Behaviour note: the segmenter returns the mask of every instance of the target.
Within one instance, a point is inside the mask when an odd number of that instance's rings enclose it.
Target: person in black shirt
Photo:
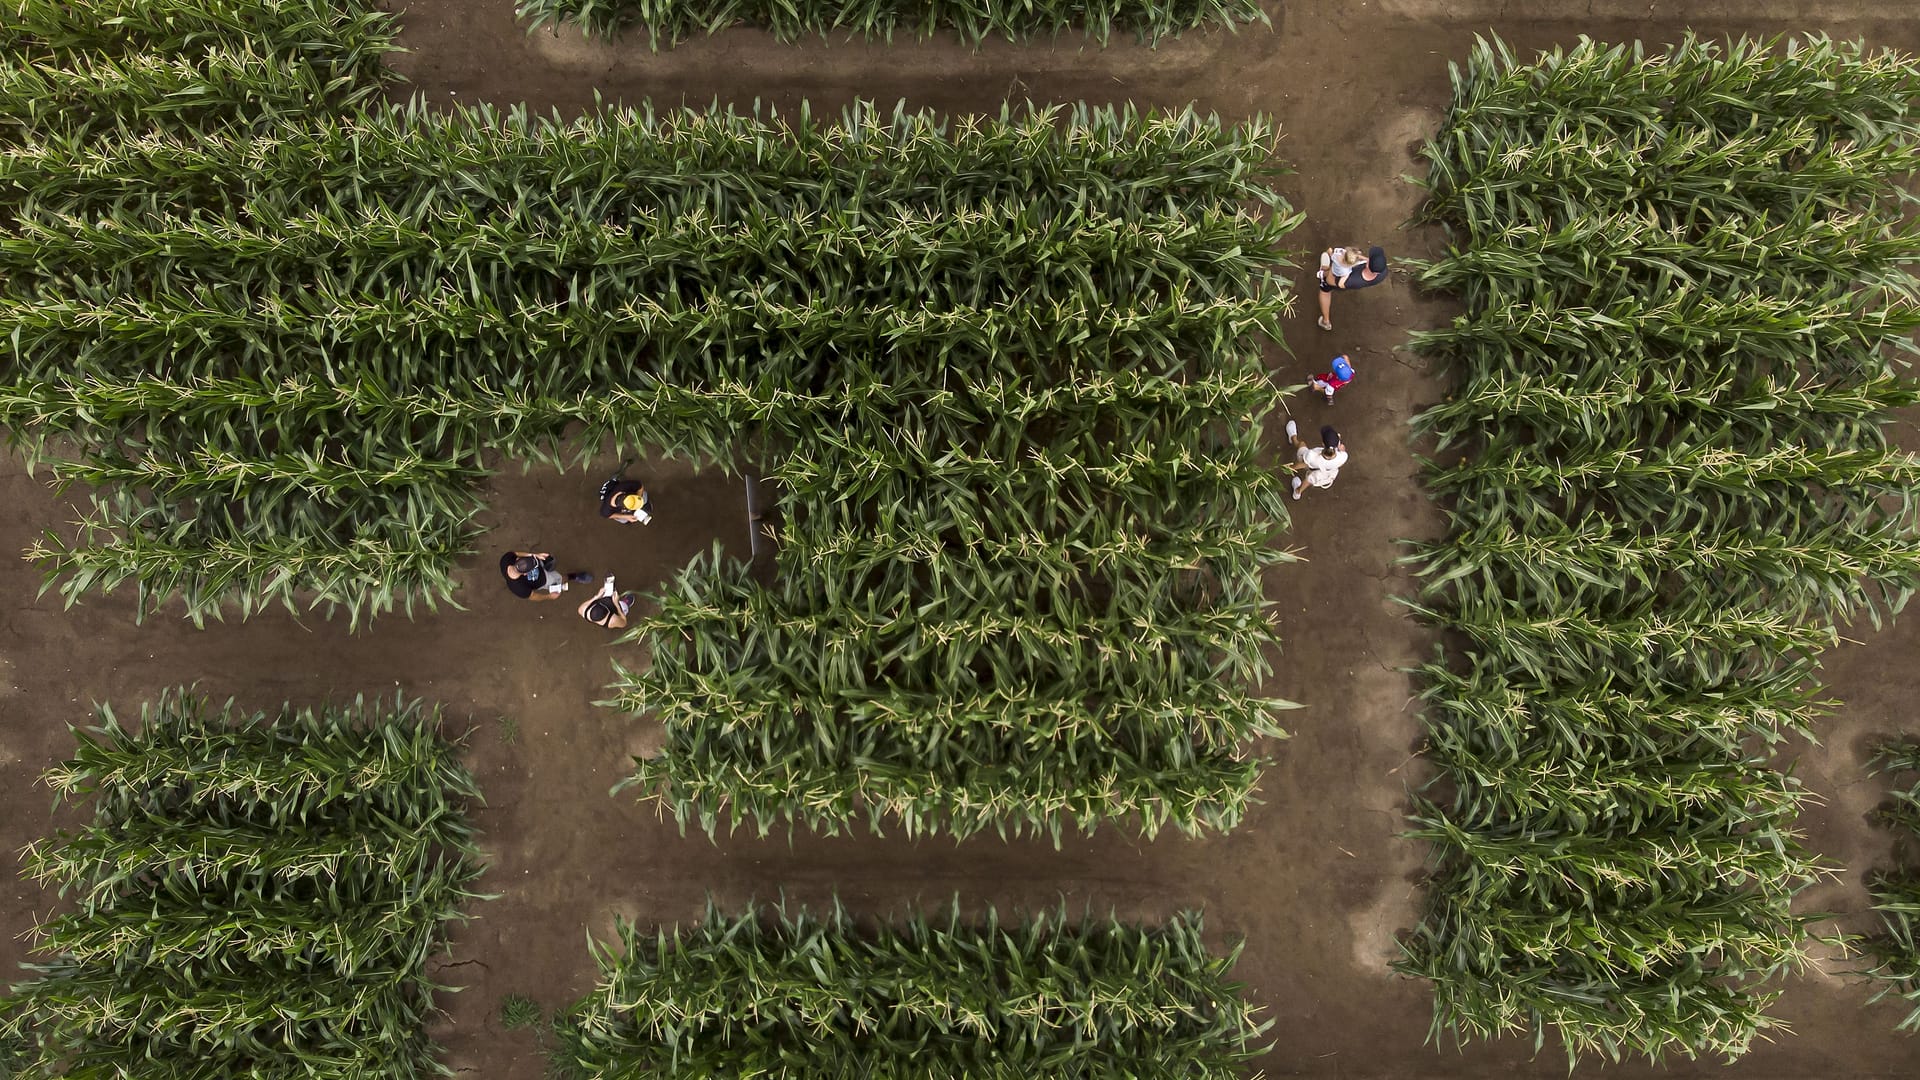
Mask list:
[[[609,574],[600,592],[580,605],[577,612],[589,622],[611,629],[624,629],[628,624],[626,616],[638,596],[632,592],[614,595],[614,578]]]
[[[1349,291],[1371,287],[1386,279],[1388,262],[1383,248],[1377,245],[1369,248],[1366,260],[1347,262],[1341,258],[1343,253],[1349,257],[1357,255],[1357,248],[1335,248],[1322,255],[1323,268],[1315,273],[1318,281],[1320,314],[1316,324],[1323,330],[1333,330],[1330,318],[1331,295],[1335,289]]]
[[[500,569],[509,589],[517,597],[537,601],[554,599],[565,589],[568,583],[591,583],[593,574],[585,572],[575,572],[562,577],[555,569],[553,558],[550,553],[508,551],[501,556]]]
[[[601,516],[620,523],[651,523],[651,501],[641,482],[624,479],[617,474],[602,484],[599,492]]]

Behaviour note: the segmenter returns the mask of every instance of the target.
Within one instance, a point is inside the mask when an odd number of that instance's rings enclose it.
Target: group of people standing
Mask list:
[[[1334,292],[1369,288],[1387,278],[1387,258],[1382,246],[1369,246],[1363,254],[1359,245],[1332,246],[1321,253],[1316,273],[1320,314],[1315,323],[1321,330],[1332,331],[1331,303]],[[1289,418],[1285,429],[1294,454],[1289,478],[1292,498],[1299,501],[1307,490],[1330,487],[1349,457],[1340,433],[1331,425],[1321,427],[1319,446],[1309,445],[1300,435],[1298,422]],[[1331,404],[1337,392],[1351,383],[1356,373],[1348,355],[1335,356],[1328,371],[1311,376],[1308,384]]]
[[[535,602],[555,600],[572,585],[593,584],[596,575],[588,571],[559,572],[551,552],[509,551],[500,556],[500,570],[511,594]],[[602,518],[621,524],[652,523],[652,502],[642,484],[615,474],[599,488],[599,511]],[[627,627],[627,616],[637,598],[634,592],[617,593],[614,574],[606,575],[598,592],[578,605],[578,614],[588,621],[613,630]]]

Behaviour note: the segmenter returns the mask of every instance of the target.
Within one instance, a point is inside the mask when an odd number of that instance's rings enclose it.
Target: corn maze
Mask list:
[[[314,98],[243,90],[232,108],[106,133],[120,103],[149,89],[90,88],[0,151],[0,199],[17,208],[0,233],[0,333],[9,343],[0,419],[31,460],[47,460],[56,480],[99,490],[76,535],[50,535],[32,551],[69,602],[132,582],[144,613],[177,601],[194,621],[276,605],[344,611],[356,625],[382,612],[451,601],[453,563],[473,546],[490,456],[560,462],[564,434],[584,457],[606,442],[733,464],[743,452],[780,455],[798,432],[920,421],[928,439],[973,437],[986,422],[1002,426],[1001,452],[1019,454],[1022,426],[1114,435],[1184,415],[1229,416],[1255,399],[1258,335],[1270,335],[1285,299],[1268,267],[1291,218],[1266,187],[1273,132],[1257,123],[1231,129],[1195,113],[1049,109],[958,122],[858,106],[833,123],[716,113],[603,111],[572,122],[481,109],[349,108],[384,85],[368,68],[390,47],[391,21],[367,13],[293,18],[274,4],[261,62],[328,91]],[[202,49],[234,29],[245,4],[86,46],[121,63]],[[79,47],[87,17],[44,4],[13,46],[20,57]],[[950,384],[959,367],[998,381],[975,390]],[[1085,376],[1085,388],[1034,390],[1045,379]],[[1146,464],[1101,486],[1147,485]]]
[[[648,936],[623,923],[613,944],[594,947],[601,975],[594,990],[555,1020],[554,1071],[565,1080],[603,1080],[631,1076],[792,1076],[883,1079],[962,1075],[997,1080],[1042,1076],[1152,1080],[1227,1080],[1242,1075],[1242,1064],[1267,1050],[1259,1041],[1271,1023],[1258,1021],[1229,976],[1240,949],[1216,956],[1203,941],[1199,917],[1182,915],[1162,926],[1140,927],[1113,920],[1071,919],[1064,911],[1004,922],[993,912],[965,921],[957,909],[939,922],[916,916],[899,925],[865,931],[837,905],[829,914],[752,909],[733,917],[712,908],[697,929]]]
[[[136,731],[102,708],[97,728],[77,732],[77,756],[43,777],[62,799],[92,801],[92,822],[29,847],[24,872],[71,897],[71,911],[45,920],[35,929],[35,977],[0,999],[0,1038],[21,1049],[9,1076],[231,1079],[242,1076],[423,1078],[444,1075],[425,1032],[437,987],[426,969],[477,894],[471,887],[480,870],[464,810],[479,792],[431,714],[407,702],[245,716],[180,693],[144,711]]]
[[[1386,828],[1352,852],[1356,812],[1404,798],[1401,769],[1357,770],[1387,739],[1412,661],[1377,652],[1365,586],[1318,611],[1267,572],[1297,559],[1274,431],[1297,236],[1272,101],[1327,100],[1305,80],[1225,85],[1236,33],[1282,9],[1250,0],[739,3],[735,0],[446,0],[444,12],[495,20],[527,54],[404,65],[401,12],[360,0],[0,0],[0,426],[19,457],[80,509],[64,524],[28,505],[26,555],[64,606],[131,591],[135,622],[319,613],[344,642],[401,612],[421,619],[353,655],[330,637],[266,679],[330,678],[346,654],[484,694],[518,694],[570,675],[536,610],[469,653],[443,621],[504,511],[503,469],[576,470],[615,454],[754,476],[770,559],[736,557],[700,519],[612,647],[612,670],[564,686],[573,708],[511,716],[478,751],[409,699],[251,714],[176,690],[124,723],[105,707],[45,780],[62,807],[20,859],[47,899],[33,910],[27,976],[0,995],[0,1078],[403,1080],[514,1068],[463,1041],[533,1024],[586,980],[539,957],[528,924],[462,936],[489,890],[473,823],[482,775],[504,774],[510,833],[488,857],[554,878],[530,909],[589,938],[598,983],[529,1036],[557,1077],[1208,1078],[1249,1076],[1275,1026],[1232,977],[1242,945],[1209,945],[1198,913],[1161,922],[1040,915],[716,906],[775,880],[693,876],[671,855],[637,901],[632,858],[654,859],[651,812],[736,854],[775,834],[822,867],[795,887],[878,895],[832,872],[927,852],[886,838],[1007,838],[994,888],[1052,890],[1064,860],[1142,857],[1088,888],[1146,884],[1149,907],[1257,895],[1259,908],[1226,915],[1278,949],[1286,1075],[1422,1074],[1407,1057],[1306,1054],[1397,972],[1432,987],[1406,1041],[1557,1043],[1570,1062],[1736,1058],[1789,1031],[1777,999],[1817,959],[1920,1031],[1920,888],[1911,869],[1866,876],[1877,929],[1832,965],[1803,889],[1840,873],[1801,832],[1817,794],[1792,761],[1840,709],[1822,654],[1901,609],[1920,580],[1920,457],[1896,447],[1892,421],[1920,404],[1908,367],[1920,326],[1920,62],[1821,37],[1561,48],[1527,59],[1495,37],[1455,68],[1413,227],[1445,233],[1439,258],[1393,258],[1466,313],[1410,339],[1452,382],[1411,420],[1445,534],[1407,545],[1408,610],[1443,642],[1413,677],[1431,779],[1412,794],[1412,835],[1432,857],[1417,926],[1399,925]],[[579,64],[744,26],[821,51],[916,37],[972,112],[873,104],[875,66],[791,82],[742,80],[705,108],[626,104],[709,83],[653,71],[622,90]],[[0,610],[0,695],[72,707],[105,655],[144,679],[136,649],[91,611],[50,632],[25,594]],[[1148,44],[1215,31],[1132,69],[1115,48],[1015,103],[964,85],[1028,42],[1088,52],[1128,34]],[[1298,684],[1373,712],[1326,719],[1319,741],[1355,743],[1260,789]],[[1395,516],[1319,499],[1316,574],[1362,573]],[[568,837],[549,815],[591,767],[579,745],[648,746],[588,816],[612,824]],[[1348,96],[1379,96],[1373,147],[1400,122],[1388,60],[1325,62]],[[1397,347],[1403,322],[1380,291],[1352,304],[1335,347]],[[1398,417],[1416,377],[1380,362],[1339,421]],[[1353,488],[1420,503],[1376,429]],[[611,912],[671,910],[673,887],[710,889],[704,922],[659,930]],[[1328,636],[1283,674],[1274,595]],[[0,769],[59,760],[27,722],[0,727]],[[454,948],[477,965],[479,1025],[436,972]],[[1316,174],[1298,186],[1357,215],[1378,190]],[[1919,788],[1895,790],[1879,821],[1920,836]],[[494,82],[459,65],[566,74],[568,87]],[[1903,779],[1920,765],[1912,740],[1884,743],[1876,765]],[[483,100],[575,102],[566,112],[450,101],[473,76]],[[1166,832],[1220,843],[1201,855],[1143,843]],[[1344,924],[1351,940],[1275,942],[1318,923]],[[1334,850],[1371,871],[1289,861]],[[482,654],[503,673],[449,670]]]
[[[1414,609],[1460,643],[1423,672],[1429,757],[1440,777],[1414,817],[1437,862],[1427,916],[1408,942],[1402,970],[1433,980],[1436,1035],[1558,1037],[1569,1056],[1740,1055],[1777,1023],[1767,982],[1806,963],[1807,921],[1789,902],[1827,868],[1802,848],[1793,822],[1808,793],[1770,754],[1783,740],[1811,736],[1826,705],[1811,682],[1818,657],[1848,620],[1897,610],[1920,574],[1913,497],[1920,461],[1890,445],[1884,425],[1917,391],[1896,367],[1920,318],[1908,265],[1920,251],[1895,183],[1915,169],[1920,65],[1816,38],[1781,48],[1745,41],[1724,47],[1690,39],[1666,54],[1587,43],[1522,63],[1503,44],[1483,41],[1454,80],[1453,108],[1430,144],[1425,219],[1446,225],[1450,248],[1420,272],[1425,285],[1459,293],[1468,311],[1450,327],[1413,334],[1414,346],[1451,366],[1457,389],[1414,422],[1448,454],[1428,464],[1427,482],[1448,508],[1449,536],[1410,555],[1426,585]]]

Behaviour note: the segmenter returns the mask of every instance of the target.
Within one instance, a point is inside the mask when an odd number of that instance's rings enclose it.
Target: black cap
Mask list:
[[[1340,442],[1340,436],[1334,427],[1327,425],[1321,429],[1321,436],[1324,448],[1329,451],[1336,450]]]
[[[1387,266],[1387,259],[1383,248],[1376,245],[1369,249],[1368,265],[1371,271],[1377,274],[1386,272]]]
[[[515,570],[523,576],[529,575],[540,566],[540,560],[532,556],[528,555],[519,557],[513,565]]]

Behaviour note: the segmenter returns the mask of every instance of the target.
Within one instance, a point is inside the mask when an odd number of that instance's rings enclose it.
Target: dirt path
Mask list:
[[[1398,838],[1418,731],[1404,668],[1431,655],[1431,641],[1389,598],[1408,591],[1394,538],[1434,534],[1441,523],[1418,489],[1404,421],[1442,390],[1414,358],[1392,352],[1408,331],[1451,314],[1399,282],[1339,301],[1334,335],[1317,331],[1306,307],[1272,362],[1293,383],[1341,349],[1353,355],[1360,379],[1335,405],[1296,399],[1303,426],[1339,425],[1354,455],[1337,488],[1300,504],[1292,541],[1310,561],[1275,572],[1270,585],[1287,643],[1273,691],[1306,703],[1263,786],[1265,805],[1229,838],[1140,842],[1113,831],[1064,845],[890,838],[683,838],[647,810],[605,793],[655,733],[595,708],[616,653],[565,604],[532,609],[498,587],[489,551],[473,562],[462,611],[387,620],[354,637],[339,625],[278,615],[198,632],[168,619],[132,626],[130,599],[95,600],[64,614],[56,597],[32,599],[38,573],[16,562],[0,624],[0,844],[13,851],[48,828],[48,797],[31,779],[69,749],[62,725],[104,698],[127,707],[187,680],[253,704],[405,689],[473,722],[472,761],[489,797],[478,818],[495,865],[484,885],[500,894],[459,937],[443,1039],[454,1067],[489,1080],[531,1080],[541,1072],[530,1037],[497,1026],[499,997],[522,991],[553,1007],[591,984],[584,938],[622,916],[648,924],[695,919],[708,892],[725,905],[778,896],[883,911],[960,896],[1001,905],[1087,904],[1143,919],[1198,905],[1215,931],[1248,938],[1240,973],[1276,1021],[1267,1075],[1357,1078],[1563,1076],[1562,1059],[1517,1043],[1454,1053],[1424,1046],[1430,1003],[1424,986],[1389,974],[1394,933],[1414,920],[1420,849]],[[1401,0],[1274,8],[1275,29],[1198,37],[1159,49],[930,44],[785,47],[747,31],[657,54],[520,31],[507,0],[415,0],[400,66],[429,100],[487,100],[577,111],[599,90],[610,101],[841,106],[855,95],[951,110],[997,110],[1002,98],[1197,104],[1232,118],[1263,111],[1281,119],[1295,175],[1287,193],[1309,215],[1298,246],[1377,240],[1396,253],[1428,251],[1436,238],[1398,233],[1418,194],[1398,180],[1445,103],[1447,62],[1490,26],[1525,48],[1592,37],[1670,40],[1680,29],[1646,1],[1563,4]],[[616,530],[592,516],[593,474],[500,476],[489,547],[538,545],[639,588],[661,580],[719,537],[738,550],[746,538],[738,484],[719,475],[642,467],[661,509],[653,528]],[[1878,789],[1862,775],[1862,743],[1869,733],[1906,724],[1920,683],[1920,633],[1913,618],[1832,658],[1832,686],[1850,704],[1800,770],[1830,805],[1806,819],[1812,847],[1857,870],[1883,856],[1888,843],[1860,819]],[[1920,1066],[1920,1041],[1893,1036],[1894,1007],[1865,1010],[1860,982],[1813,973],[1790,984],[1781,1011],[1800,1033],[1754,1053],[1732,1071],[1741,1078],[1908,1077]],[[1920,51],[1920,14],[1901,1],[1724,3],[1693,3],[1702,31],[1818,29]],[[10,459],[0,466],[0,551],[16,551],[74,514]],[[54,899],[11,879],[0,882],[0,967],[25,955],[20,935]],[[1857,910],[1863,899],[1854,872],[1809,898],[1816,906]],[[1661,1075],[1720,1075],[1721,1065],[1681,1063]],[[1733,9],[1766,9],[1768,20],[1724,21]]]

